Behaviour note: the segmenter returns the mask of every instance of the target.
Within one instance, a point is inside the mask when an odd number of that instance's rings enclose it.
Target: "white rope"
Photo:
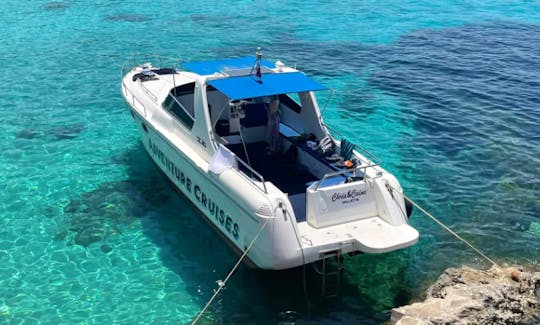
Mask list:
[[[251,248],[267,224],[270,219],[271,218],[267,218],[251,242],[227,276],[224,281],[218,281],[218,285],[219,287],[211,298],[197,316],[191,324],[193,325],[197,323],[197,322],[220,292],[225,286],[227,282],[236,270]]]
[[[455,232],[432,215],[427,211],[404,194],[402,193],[403,197],[422,212],[451,234],[463,242],[481,256],[488,261],[498,268],[500,268],[500,267],[497,263],[487,256],[482,252],[471,244],[466,240],[460,236]]]

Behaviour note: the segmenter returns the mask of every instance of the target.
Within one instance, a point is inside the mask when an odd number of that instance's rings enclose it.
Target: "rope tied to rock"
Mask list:
[[[270,218],[268,218],[261,227],[250,243],[226,277],[223,281],[219,280],[217,281],[218,285],[218,288],[202,310],[199,313],[195,319],[193,320],[192,325],[196,324],[201,317],[221,291],[225,286],[227,282],[239,266],[242,261],[248,253],[251,248],[263,230],[266,226]]]
[[[427,211],[418,204],[408,197],[403,193],[401,193],[406,200],[421,211],[424,214],[430,218],[440,226],[455,237],[464,243],[482,257],[488,261],[494,266],[500,269],[501,268],[495,261],[490,258],[485,254],[455,232],[450,228],[444,224],[434,216]],[[392,189],[396,190],[395,188]]]

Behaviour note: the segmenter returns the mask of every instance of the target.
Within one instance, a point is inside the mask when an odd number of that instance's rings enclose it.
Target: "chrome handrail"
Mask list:
[[[150,91],[144,84],[144,83],[141,82],[141,87],[151,98],[156,104],[157,102],[157,96]],[[140,78],[139,81],[140,83]]]
[[[127,74],[128,65],[132,68],[137,66],[142,62],[149,62],[156,60],[159,62],[159,66],[162,67],[164,66],[163,62],[166,60],[176,62],[172,65],[182,62],[183,59],[166,56],[152,54],[142,53],[135,53],[122,64],[121,71],[121,79]]]
[[[263,189],[264,193],[268,194],[268,191],[265,182],[264,177],[255,170],[248,164],[244,161],[238,157],[233,153],[235,159],[248,169],[252,174],[258,177],[263,186]],[[251,181],[251,176],[250,179]]]
[[[240,158],[233,152],[228,148],[224,146],[223,147],[229,152],[230,152],[237,162],[238,162],[248,169],[251,173],[257,177],[262,184],[264,193],[268,194],[268,191],[265,182],[264,177],[243,160]],[[252,177],[248,177],[252,182],[256,185],[253,181]],[[238,167],[237,170],[241,171]]]
[[[135,102],[135,101],[143,107],[144,111],[144,115],[145,117],[147,116],[147,112],[146,107],[142,102],[135,98],[135,97],[132,92],[128,89],[124,82],[122,82],[122,87],[126,94],[127,94],[131,96],[131,106],[135,109],[137,108]],[[128,99],[126,95],[126,101],[130,102],[129,101],[129,97]]]
[[[375,163],[374,166],[378,166],[382,164],[382,159],[381,159],[377,156],[361,146],[355,143],[354,142],[354,146],[353,150],[356,149],[358,149],[362,151],[365,155],[365,156],[369,156],[370,158],[369,160],[374,162]],[[368,163],[367,161],[366,163]]]
[[[159,67],[163,67],[164,60],[174,61],[173,66],[175,66],[183,60],[176,58],[158,55],[154,55],[145,53],[135,53],[132,57],[128,59],[122,64],[121,71],[121,78],[123,79],[128,72],[128,67],[132,67],[130,71],[135,67],[139,66],[139,62],[151,62],[155,60],[158,60]],[[153,93],[145,86],[141,83],[142,89],[150,96],[153,101],[157,103],[157,96]],[[142,60],[140,59],[142,56]]]
[[[363,179],[369,178],[368,177],[366,171],[367,168],[378,166],[378,164],[368,164],[370,165],[363,166],[359,166],[351,168],[341,170],[333,172],[326,173],[319,181],[315,183],[314,191],[317,191],[319,187],[323,182],[326,179],[333,176],[341,175],[351,173],[355,173],[359,171],[357,170],[362,170],[363,175]],[[380,177],[382,174],[378,172],[376,177],[372,177],[375,178]]]
[[[146,61],[151,61],[155,59],[159,60],[160,65],[162,65],[164,60],[174,61],[177,62],[181,62],[182,60],[183,59],[173,57],[154,54],[144,53],[141,52],[133,54],[129,59],[128,58],[125,64],[130,62],[133,66],[134,65],[138,64],[135,62]],[[144,57],[143,60],[138,60],[142,57]]]

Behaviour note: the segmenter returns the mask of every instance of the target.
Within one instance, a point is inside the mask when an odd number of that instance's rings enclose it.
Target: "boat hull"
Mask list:
[[[257,212],[262,204],[263,198],[257,198],[256,191],[251,191],[251,197],[246,199],[245,194],[230,186],[231,181],[227,182],[227,175],[216,176],[203,169],[196,166],[192,160],[166,140],[152,125],[128,105],[132,112],[136,122],[139,126],[140,139],[146,151],[174,188],[186,198],[198,211],[205,220],[233,249],[236,253],[241,254],[249,245],[264,224],[267,223],[255,242],[247,256],[249,265],[260,269],[277,270],[295,267],[303,264],[299,242],[288,232],[276,232],[274,228],[289,227],[287,223],[293,221],[285,217],[279,209],[276,214],[262,216]],[[281,222],[276,222],[276,215],[282,218]],[[266,204],[269,210],[276,210]],[[259,206],[257,210],[257,201]]]
[[[156,73],[144,79],[144,67],[134,67],[122,80],[122,95],[134,118],[139,130],[141,140],[147,152],[175,189],[179,192],[199,211],[202,216],[236,252],[240,253],[251,247],[246,257],[252,264],[261,269],[278,270],[291,268],[321,260],[328,256],[356,252],[383,253],[409,246],[418,241],[418,232],[408,225],[402,191],[397,179],[356,151],[351,151],[365,166],[360,177],[354,172],[340,169],[335,183],[327,171],[329,163],[294,141],[294,124],[279,124],[279,140],[297,149],[297,165],[320,182],[305,182],[303,178],[294,181],[306,186],[305,194],[289,186],[287,170],[279,170],[279,177],[258,165],[241,160],[242,154],[234,151],[234,137],[227,140],[216,134],[211,125],[212,107],[227,107],[233,102],[207,89],[207,77],[187,72],[172,73],[173,70],[155,69]],[[314,95],[302,94],[304,118],[318,120],[318,109]],[[245,125],[253,133],[243,134],[251,139],[251,145],[258,145],[261,126]],[[309,126],[318,132],[326,134],[322,124]],[[236,110],[228,118],[233,121],[240,119]],[[284,110],[283,119],[293,121],[294,116],[288,116]],[[265,181],[260,173],[265,175],[273,181]],[[224,101],[225,106],[213,103]],[[247,157],[247,149],[244,144],[244,152]]]

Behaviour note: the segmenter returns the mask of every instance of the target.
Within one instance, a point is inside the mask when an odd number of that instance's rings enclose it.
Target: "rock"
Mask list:
[[[104,20],[111,21],[115,21],[134,22],[144,22],[149,20],[152,19],[148,16],[137,14],[120,14],[116,15],[107,16]]]
[[[100,248],[103,253],[108,253],[112,251],[112,247],[108,245],[104,244],[100,246]]]
[[[405,325],[412,324],[514,324],[535,321],[540,313],[540,299],[536,296],[540,283],[540,272],[527,272],[520,268],[512,267],[502,269],[495,266],[486,271],[464,267],[459,269],[453,268],[448,268],[428,290],[426,301],[392,309],[391,320],[393,324]]]
[[[21,139],[32,139],[37,138],[43,136],[43,132],[32,129],[26,128],[28,129],[24,129],[16,133],[16,138]]]
[[[86,247],[94,243],[102,242],[112,235],[122,233],[122,228],[132,223],[135,218],[143,214],[146,202],[145,199],[136,186],[127,181],[102,183],[98,189],[83,194],[79,197],[71,199],[68,205],[64,207],[64,214],[67,218],[66,223],[68,229],[61,229],[55,238],[61,240],[67,237],[72,237],[75,244]]]
[[[55,127],[49,130],[48,129],[48,134],[52,135],[55,139],[59,140],[72,139],[76,138],[85,128],[86,126],[81,123],[77,123],[79,124],[68,125],[64,125],[59,127]]]
[[[517,281],[515,282],[520,282],[521,280],[521,273],[518,271],[513,271],[512,270],[511,275],[512,280]]]
[[[57,10],[64,10],[68,8],[69,8],[69,4],[64,2],[50,2],[48,3],[47,3],[43,6],[44,10],[50,11]]]

